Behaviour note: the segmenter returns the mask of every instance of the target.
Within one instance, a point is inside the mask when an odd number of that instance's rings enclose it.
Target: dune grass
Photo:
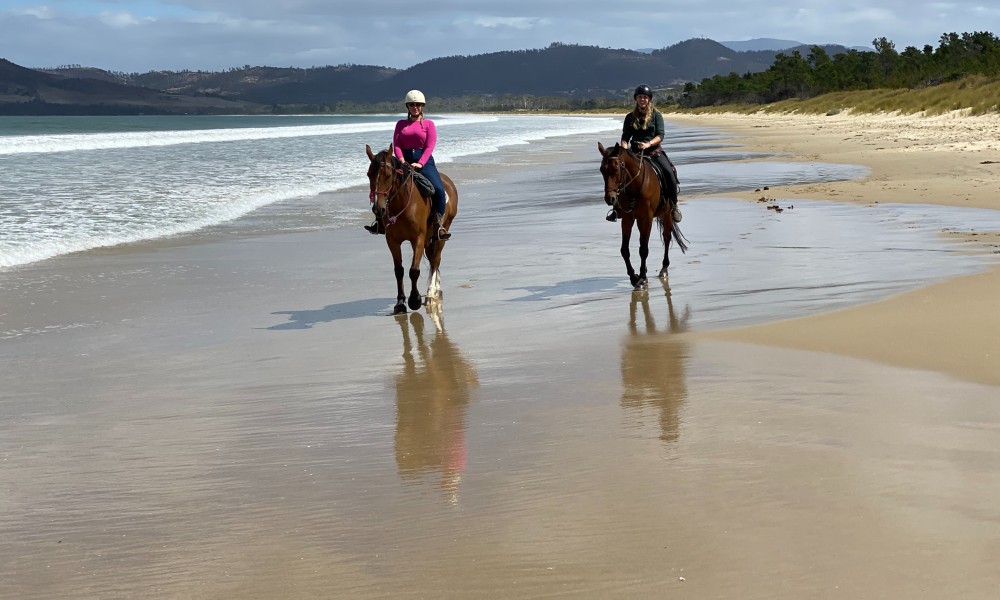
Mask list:
[[[960,80],[918,89],[883,89],[837,92],[802,100],[794,99],[763,105],[726,105],[679,110],[695,114],[706,114],[727,112],[748,113],[775,113],[834,114],[846,110],[858,113],[886,113],[936,115],[957,111],[963,111],[970,115],[981,115],[1000,112],[1000,80],[981,76],[972,76]]]

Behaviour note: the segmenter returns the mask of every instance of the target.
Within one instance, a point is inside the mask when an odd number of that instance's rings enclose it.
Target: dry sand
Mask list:
[[[749,150],[788,154],[781,158],[867,165],[872,170],[869,177],[854,181],[790,186],[741,194],[749,200],[763,196],[781,201],[798,198],[826,199],[844,202],[869,203],[885,202],[931,204],[1000,210],[1000,116],[971,117],[955,114],[933,117],[886,115],[852,115],[846,112],[830,116],[721,114],[714,116],[668,115],[671,120],[722,128]],[[863,307],[758,327],[714,333],[710,337],[845,354],[895,365],[942,371],[974,381],[1000,385],[1000,268],[986,273],[955,279]],[[974,232],[961,238],[990,252],[1000,254],[1000,231],[975,231],[975,223],[969,223]]]

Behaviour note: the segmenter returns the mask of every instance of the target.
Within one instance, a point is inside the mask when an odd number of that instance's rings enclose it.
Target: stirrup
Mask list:
[[[616,222],[618,217],[617,216],[615,209],[611,209],[607,215],[606,216],[606,220],[610,222]]]
[[[438,227],[437,238],[443,241],[450,239],[452,234],[446,230],[443,226]]]
[[[382,227],[380,222],[377,219],[371,223],[373,224],[363,226],[365,230],[374,235],[384,233],[384,229]]]
[[[671,210],[671,214],[673,222],[678,223],[682,221],[683,216],[678,206],[674,205]]]

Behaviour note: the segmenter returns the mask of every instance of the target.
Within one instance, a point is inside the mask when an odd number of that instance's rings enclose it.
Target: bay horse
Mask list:
[[[598,148],[602,156],[600,170],[604,180],[604,198],[607,204],[613,208],[621,219],[622,238],[621,251],[631,283],[636,290],[648,288],[646,260],[649,253],[649,239],[654,219],[657,223],[664,246],[664,253],[659,278],[666,278],[669,263],[669,249],[672,238],[684,253],[687,249],[685,239],[671,214],[670,203],[676,200],[677,188],[668,190],[671,197],[661,205],[661,183],[649,160],[619,144],[607,149],[598,141]],[[629,246],[633,224],[637,225],[640,237],[639,242],[640,269],[636,274],[631,262]]]
[[[392,146],[375,154],[367,144],[366,151],[370,164],[367,173],[370,185],[370,197],[375,215],[385,232],[385,239],[392,255],[397,288],[397,301],[394,307],[394,314],[406,313],[408,305],[411,310],[418,310],[422,304],[438,301],[441,297],[440,268],[441,256],[446,242],[437,238],[431,199],[422,194],[414,179],[412,171],[408,169],[395,157]],[[443,226],[449,228],[458,211],[458,194],[453,181],[442,173],[441,177],[448,198]],[[412,249],[412,258],[409,269],[410,291],[408,298],[404,292],[402,242],[409,242]],[[430,265],[426,300],[422,300],[417,290],[421,261],[425,253]]]

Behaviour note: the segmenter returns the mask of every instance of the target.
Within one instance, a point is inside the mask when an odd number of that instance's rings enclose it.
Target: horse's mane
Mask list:
[[[387,156],[392,159],[394,166],[397,160],[394,154],[389,154],[389,149],[383,149],[376,154],[375,157],[378,162],[383,162]]]
[[[608,149],[607,157],[610,158],[617,157],[622,154],[627,156],[638,162],[640,157],[639,155],[632,151],[629,147],[616,144]]]
[[[642,165],[648,161],[648,156],[644,156],[631,150],[628,146],[623,146],[619,144],[616,144],[608,149],[605,159],[619,158],[621,156],[627,157],[636,164],[641,169]],[[647,160],[643,160],[645,157]]]

